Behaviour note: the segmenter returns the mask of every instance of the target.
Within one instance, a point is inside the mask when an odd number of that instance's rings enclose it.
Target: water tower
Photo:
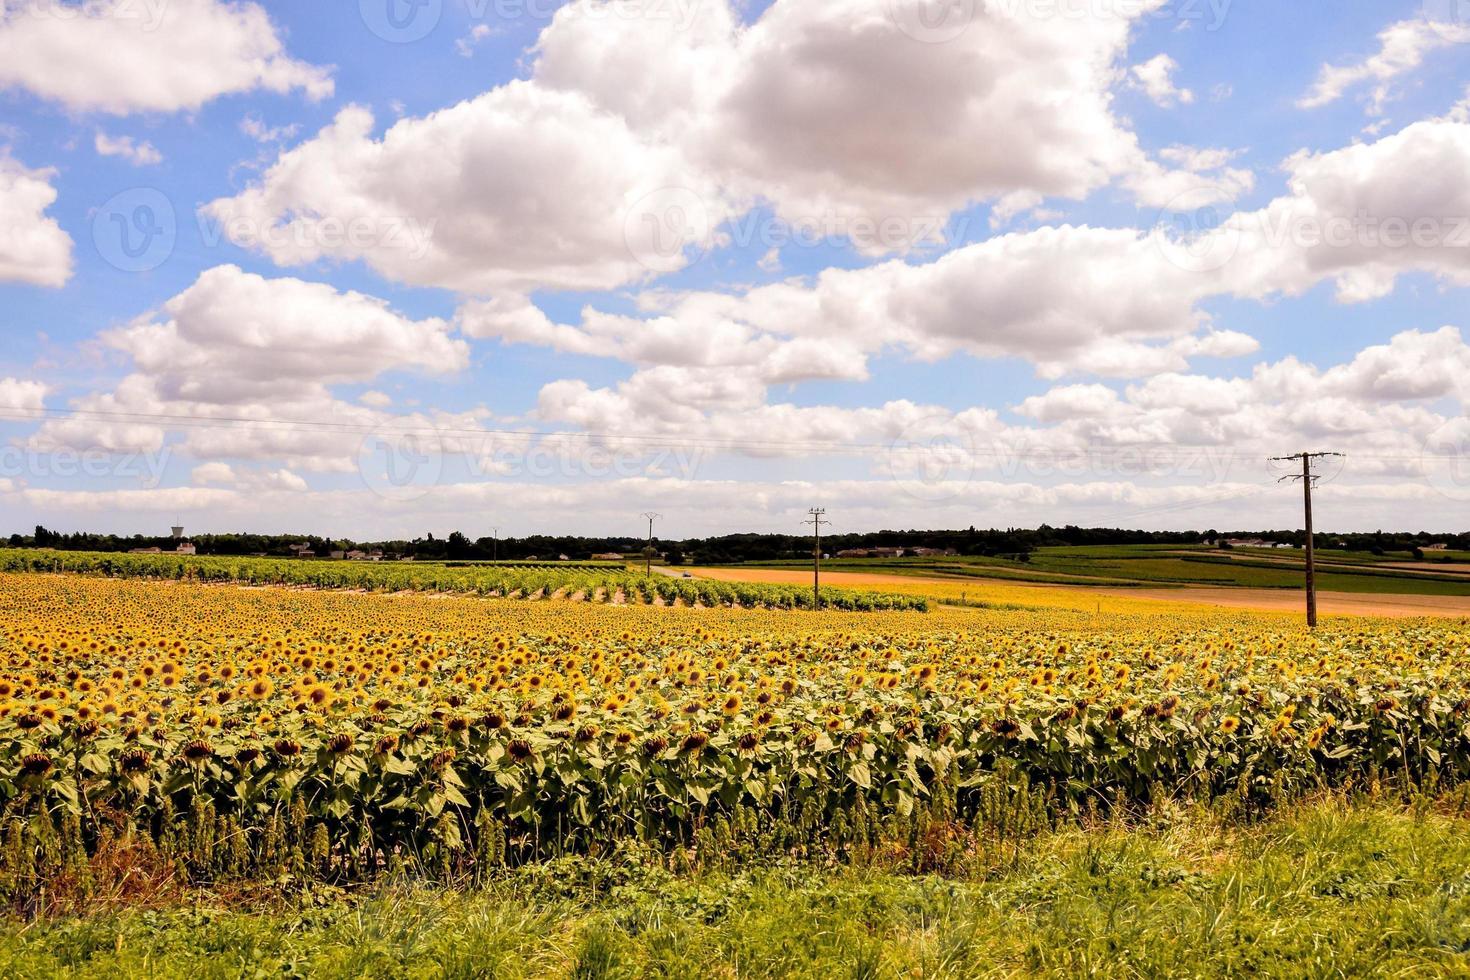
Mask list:
[[[184,527],[180,526],[172,526],[171,528],[173,540],[180,541],[183,537],[184,531]]]

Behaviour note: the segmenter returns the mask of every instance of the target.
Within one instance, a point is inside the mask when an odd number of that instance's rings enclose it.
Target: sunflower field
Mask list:
[[[891,845],[922,855],[968,846],[998,825],[1013,830],[1171,798],[1203,799],[1251,809],[1324,786],[1450,786],[1470,775],[1470,634],[1462,622],[1334,620],[1312,635],[1287,618],[1210,611],[1158,613],[955,609],[881,613],[516,602],[468,597],[245,588],[79,576],[0,574],[0,896],[11,901],[119,846],[147,846],[190,878],[366,880],[399,869],[455,877],[572,854],[597,855],[636,845],[697,862],[759,849],[843,862]]]

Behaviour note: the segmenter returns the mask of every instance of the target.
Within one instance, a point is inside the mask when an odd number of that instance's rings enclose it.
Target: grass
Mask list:
[[[1470,974],[1470,821],[1446,807],[1409,809],[1333,798],[1287,808],[1262,824],[1225,824],[1204,811],[1160,808],[1141,826],[1066,830],[1031,843],[1014,861],[964,880],[906,876],[879,869],[822,869],[772,863],[729,874],[678,875],[634,859],[565,861],[527,868],[483,890],[467,892],[401,885],[362,894],[321,891],[257,906],[204,893],[158,908],[105,911],[0,928],[0,973],[10,976],[207,977],[260,976],[385,977],[393,976],[613,978],[647,976],[767,977],[1182,976],[1422,976]]]
[[[1120,587],[1177,587],[1197,585],[1281,589],[1302,589],[1304,556],[1300,551],[1241,549],[1228,552],[1205,546],[1165,545],[1114,545],[1037,549],[1026,562],[997,557],[970,556],[885,559],[832,559],[823,564],[829,570],[962,579],[995,579],[1036,584],[1063,584]],[[1397,568],[1412,555],[1374,556],[1364,552],[1323,551],[1319,552],[1318,589],[1336,592],[1470,596],[1470,581],[1463,568],[1448,564],[1443,574],[1433,570]],[[747,563],[751,567],[808,568],[808,562]]]

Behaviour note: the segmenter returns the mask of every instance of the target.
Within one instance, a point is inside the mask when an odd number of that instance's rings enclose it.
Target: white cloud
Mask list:
[[[1131,80],[1158,106],[1168,108],[1180,104],[1192,104],[1196,96],[1190,89],[1177,87],[1173,80],[1173,74],[1179,67],[1177,61],[1167,54],[1161,54],[1131,68]]]
[[[987,408],[957,412],[901,400],[866,409],[760,403],[761,395],[714,370],[654,368],[608,390],[569,381],[546,386],[537,411],[543,421],[580,425],[597,438],[544,440],[571,465],[572,481],[486,467],[473,482],[441,482],[408,503],[348,491],[320,490],[276,461],[243,466],[216,455],[190,473],[193,486],[144,493],[21,488],[11,502],[16,513],[43,507],[51,513],[184,516],[189,523],[262,521],[269,531],[304,520],[320,533],[388,535],[463,527],[464,515],[493,507],[533,530],[546,526],[606,533],[627,511],[679,502],[669,519],[690,532],[781,526],[815,503],[827,505],[851,528],[1057,522],[1138,526],[1281,526],[1295,501],[1278,488],[1266,458],[1286,446],[1318,445],[1349,452],[1348,464],[1323,487],[1323,504],[1337,529],[1421,522],[1420,514],[1443,506],[1431,459],[1419,459],[1427,438],[1446,424],[1441,399],[1457,394],[1464,412],[1470,349],[1457,329],[1407,331],[1326,370],[1291,358],[1260,366],[1243,378],[1167,373],[1119,391],[1096,385],[1067,385],[1028,399],[1017,409],[1038,425],[1008,426]],[[640,440],[653,437],[671,460],[635,477],[607,463],[607,453],[637,455]],[[949,448],[936,472],[905,452],[935,432]],[[742,459],[739,479],[722,478],[717,460],[734,454]],[[822,468],[822,480],[784,476],[797,461]],[[601,453],[600,470],[578,466]]]
[[[120,156],[135,166],[144,166],[162,163],[163,155],[148,141],[135,141],[133,137],[125,135],[114,137],[99,130],[95,133],[94,146],[97,153],[104,156]]]
[[[1311,91],[1297,101],[1301,108],[1317,108],[1338,100],[1350,89],[1365,81],[1376,82],[1368,102],[1368,113],[1379,116],[1394,95],[1393,80],[1420,68],[1427,53],[1459,43],[1470,43],[1470,25],[1433,22],[1426,18],[1396,22],[1378,34],[1379,50],[1361,62],[1342,66],[1324,65]]]
[[[51,182],[56,173],[51,169],[29,170],[12,158],[4,148],[0,148],[0,282],[10,281],[55,287],[61,286],[70,278],[73,265],[71,239],[54,218],[44,214],[58,196]]]
[[[618,117],[597,109],[581,96],[516,82],[423,118],[401,119],[375,140],[371,112],[359,106],[345,109],[316,137],[283,154],[256,185],[234,197],[217,200],[203,208],[242,244],[254,244],[280,265],[294,266],[324,258],[363,260],[383,274],[400,281],[472,292],[531,289],[541,285],[600,290],[647,278],[653,270],[639,259],[645,249],[679,267],[680,255],[658,253],[656,237],[671,213],[657,191],[685,183],[684,166],[677,151],[641,139]],[[720,212],[687,213],[701,224],[697,237],[708,241]],[[718,192],[706,186],[703,194],[692,193],[700,207],[713,208]],[[330,225],[362,229],[362,235],[329,235]]]
[[[376,139],[368,110],[349,107],[316,137],[283,154],[254,186],[206,207],[210,217],[248,229],[231,237],[289,266],[324,258],[358,260],[399,281],[481,295],[551,289],[610,289],[683,268],[694,251],[720,245],[714,229],[764,199],[788,223],[814,227],[871,255],[941,244],[952,212],[989,200],[1005,218],[1055,197],[1080,198],[1115,181],[1153,206],[1203,182],[1199,169],[1174,171],[1148,158],[1129,129],[1113,115],[1110,87],[1134,22],[1165,0],[1142,0],[1126,15],[1097,9],[1084,16],[1052,17],[1023,6],[977,5],[976,22],[946,44],[927,44],[902,32],[891,0],[779,0],[745,27],[726,0],[683,6],[655,0],[612,7],[601,0],[578,0],[560,9],[535,46],[532,75],[426,117],[402,119]],[[425,230],[417,251],[379,241],[326,243],[320,224],[387,221]],[[1209,176],[1224,200],[1250,187],[1249,172],[1232,170]]]
[[[267,125],[257,114],[248,114],[240,121],[239,128],[241,132],[260,143],[278,143],[294,138],[299,130],[298,124],[292,124],[272,127]]]
[[[209,462],[196,467],[192,470],[191,479],[196,486],[214,485],[256,492],[286,491],[293,492],[307,492],[310,486],[302,477],[286,469],[270,470],[255,468],[241,469],[222,462]]]
[[[0,410],[8,409],[12,410],[37,411],[44,407],[44,400],[49,388],[41,382],[21,380],[12,378],[0,378]]]
[[[1194,208],[1234,201],[1254,188],[1255,175],[1247,169],[1227,166],[1236,155],[1236,151],[1179,146],[1171,146],[1159,152],[1161,157],[1177,164],[1177,169],[1171,169],[1151,160],[1144,160],[1122,181],[1142,205],[1161,208],[1177,208],[1182,203]]]
[[[1277,294],[1298,295],[1323,281],[1334,281],[1340,301],[1359,302],[1388,295],[1403,272],[1426,271],[1452,283],[1470,284],[1470,183],[1463,178],[1470,169],[1470,124],[1447,119],[1419,122],[1380,140],[1322,153],[1299,152],[1285,163],[1289,191],[1259,211],[1235,214],[1201,240],[1206,252],[1215,247],[1222,260],[1221,289],[1243,297],[1260,298]]]
[[[392,399],[385,393],[374,390],[370,390],[359,395],[359,402],[373,408],[388,408],[392,403]]]
[[[435,319],[412,321],[391,310],[384,301],[355,292],[341,292],[328,285],[287,278],[267,279],[227,264],[204,271],[192,286],[165,303],[159,316],[145,318],[102,335],[103,344],[127,353],[139,370],[155,380],[166,397],[221,404],[246,401],[288,390],[370,380],[390,370],[414,370],[445,375],[468,364],[467,345],[450,337],[446,322]]]
[[[308,470],[350,470],[363,435],[394,420],[373,408],[340,400],[330,392],[333,384],[365,383],[396,370],[446,376],[468,365],[468,345],[450,335],[448,324],[439,319],[410,320],[379,299],[293,278],[267,279],[227,265],[206,270],[190,287],[166,302],[159,311],[101,335],[102,345],[127,355],[134,369],[110,391],[90,394],[72,402],[79,416],[46,422],[30,442],[42,452],[58,446],[157,452],[173,430],[185,433],[185,452],[203,460],[262,459],[287,460]],[[318,425],[324,419],[338,424],[340,431]]]
[[[1096,384],[1058,386],[1041,395],[1029,397],[1016,407],[1016,413],[1047,423],[1083,418],[1105,417],[1116,409],[1120,401],[1117,392],[1105,386]]]
[[[1157,236],[1129,230],[1065,226],[1010,234],[959,248],[928,264],[914,265],[896,260],[855,270],[827,269],[811,281],[793,280],[731,294],[706,292],[644,294],[642,316],[613,315],[587,309],[579,325],[557,324],[529,304],[468,303],[460,311],[460,325],[468,335],[549,346],[566,352],[612,357],[635,364],[738,369],[765,384],[820,378],[865,379],[869,355],[896,348],[923,360],[936,360],[961,352],[983,357],[1022,357],[1050,377],[1074,371],[1124,375],[1183,367],[1187,354],[1169,344],[1195,335],[1207,322],[1194,303],[1213,288],[1209,279],[1171,263]],[[1148,281],[1149,289],[1115,288],[1115,283]]]
[[[476,47],[484,41],[494,36],[498,32],[486,24],[476,24],[468,34],[456,40],[455,45],[457,53],[466,58],[473,57]]]
[[[154,532],[177,516],[192,527],[279,533],[283,528],[342,537],[415,537],[430,529],[442,536],[454,529],[469,530],[465,514],[502,512],[501,535],[533,533],[552,526],[573,533],[600,534],[628,526],[627,512],[658,508],[667,515],[659,533],[674,537],[725,534],[732,527],[791,533],[814,503],[825,506],[844,531],[889,527],[1035,526],[1040,523],[1169,528],[1292,526],[1300,520],[1300,495],[1241,474],[1238,479],[1168,486],[1147,486],[1122,474],[1077,477],[1060,481],[961,479],[934,487],[939,500],[915,498],[896,479],[692,479],[644,476],[568,485],[506,480],[446,484],[406,506],[365,492],[254,492],[215,488],[182,488],[148,491],[92,491],[22,490],[6,499],[20,523],[73,515],[78,527],[96,527],[100,515],[108,515],[108,528]],[[1400,513],[1407,524],[1427,523],[1416,516],[1443,507],[1445,499],[1424,481],[1393,480],[1323,485],[1319,505],[1334,529],[1372,531]]]
[[[312,101],[328,97],[334,92],[329,70],[290,58],[267,12],[255,3],[214,0],[168,0],[159,3],[134,0],[97,0],[81,5],[44,0],[21,0],[6,4],[0,18],[0,88],[17,88],[75,111],[98,111],[118,115],[136,112],[193,110],[218,97],[262,89],[280,93],[301,89]]]

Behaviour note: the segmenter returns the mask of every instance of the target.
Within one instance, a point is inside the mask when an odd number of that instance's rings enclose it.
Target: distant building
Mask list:
[[[361,561],[366,560],[368,556],[367,553],[360,550],[353,550],[345,552],[344,557],[346,560],[355,561]]]
[[[158,547],[149,547],[147,548],[140,548],[130,549],[130,554],[161,554],[162,549]]]
[[[620,553],[612,553],[602,553],[594,554],[590,557],[595,561],[624,561],[624,556]]]
[[[1427,551],[1448,551],[1448,543],[1439,542],[1441,543],[1434,543],[1423,546],[1422,550]]]
[[[344,550],[334,550],[329,552],[329,557],[333,560],[345,560],[349,554]]]
[[[904,555],[906,549],[891,547],[880,547],[868,549],[847,549],[836,553],[836,558],[898,558]]]
[[[195,555],[197,552],[196,546],[192,543],[187,541],[181,541],[175,550],[177,554],[184,555]]]
[[[922,547],[906,549],[906,553],[911,556],[955,556],[959,553],[953,548],[945,548],[943,549]]]

